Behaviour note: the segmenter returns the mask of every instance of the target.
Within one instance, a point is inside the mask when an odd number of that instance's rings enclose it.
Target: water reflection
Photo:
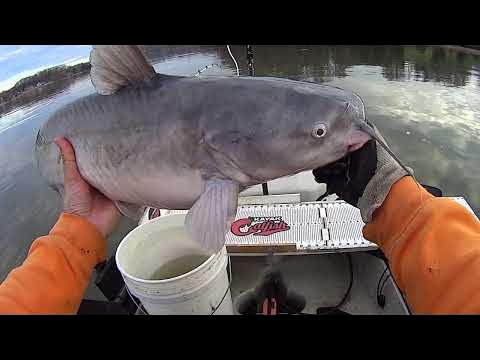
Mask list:
[[[322,82],[349,76],[349,68],[361,65],[380,67],[380,72],[384,78],[390,81],[406,81],[437,82],[445,86],[465,86],[473,79],[478,86],[480,67],[480,58],[474,55],[438,46],[425,46],[421,45],[403,46],[348,46],[274,45],[254,46],[254,55],[256,75],[260,76],[265,75],[271,76],[288,77],[309,81]],[[168,46],[147,46],[147,56],[154,61],[165,61],[192,55],[210,56],[220,60],[228,68],[233,70],[233,64],[224,46],[206,45],[170,45]],[[246,75],[246,53],[245,46],[230,46],[241,68]],[[201,67],[207,65],[210,60],[205,59],[204,64],[198,63]]]
[[[377,66],[381,67],[381,73],[384,78],[391,81],[413,80],[427,82],[435,81],[448,86],[465,86],[471,78],[473,66],[480,64],[479,58],[475,56],[440,47],[422,46],[312,46],[258,46],[254,48],[257,75],[292,76],[305,80],[320,82],[349,76],[349,68],[360,65]],[[237,47],[236,53],[243,60],[242,49]]]

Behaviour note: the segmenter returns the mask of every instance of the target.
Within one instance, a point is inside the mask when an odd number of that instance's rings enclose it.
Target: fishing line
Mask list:
[[[420,201],[421,203],[423,199],[422,196],[421,185],[417,180],[415,176],[402,162],[391,150],[381,137],[376,133],[375,128],[370,128],[367,124],[365,127],[364,125],[364,130],[368,130],[366,132],[375,139],[378,144],[390,155],[392,156],[392,157],[397,163],[400,166],[406,171],[408,175],[412,177],[418,188],[420,193]]]
[[[145,309],[144,311],[142,304],[140,303],[139,305],[137,302],[134,298],[130,291],[129,292],[128,286],[125,285],[125,288],[128,294],[133,302],[137,307],[137,310],[140,310],[143,314],[144,315],[149,315],[148,312],[147,313]]]
[[[228,51],[231,57],[235,64],[236,68],[237,76],[239,76],[239,68],[237,62],[230,49],[229,45],[226,45]]]
[[[203,68],[198,70],[196,74],[195,73],[194,77],[198,77],[202,72],[206,71],[206,70],[215,66],[219,67],[219,65],[217,64],[211,64],[209,65],[208,65]]]
[[[422,192],[421,190],[422,186],[417,180],[415,176],[410,169],[407,168],[403,163],[392,151],[388,146],[385,141],[381,136],[382,135],[377,134],[376,129],[373,125],[369,123],[366,116],[365,105],[363,101],[359,95],[353,92],[354,95],[359,99],[362,104],[363,109],[363,114],[364,122],[359,122],[358,125],[360,125],[363,131],[364,131],[372,137],[388,154],[392,156],[392,157],[400,167],[406,171],[408,175],[412,177],[418,188],[420,193],[420,203],[423,199],[422,196]],[[348,110],[348,103],[347,108]]]
[[[228,52],[230,56],[234,62],[236,69],[237,76],[239,76],[239,69],[238,64],[230,49],[229,45],[226,45]],[[219,65],[217,64],[210,64],[212,65],[208,65],[203,68],[198,70],[198,71],[192,76],[197,77],[203,72],[210,68],[215,66],[219,67]]]

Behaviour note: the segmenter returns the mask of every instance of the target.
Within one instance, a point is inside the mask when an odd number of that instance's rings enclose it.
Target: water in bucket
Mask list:
[[[193,270],[199,266],[206,261],[210,257],[202,255],[191,255],[186,255],[172,260],[160,266],[153,274],[149,280],[162,280],[172,278],[184,274]]]

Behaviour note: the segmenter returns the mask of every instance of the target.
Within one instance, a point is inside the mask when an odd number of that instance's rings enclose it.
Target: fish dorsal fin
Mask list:
[[[121,88],[128,85],[151,79],[155,74],[153,67],[149,64],[141,47],[137,45],[94,45],[90,55],[91,70],[90,74],[92,83],[99,94],[106,95],[113,94]]]

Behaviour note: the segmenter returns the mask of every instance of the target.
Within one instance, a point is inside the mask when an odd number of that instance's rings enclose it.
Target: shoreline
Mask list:
[[[444,48],[461,52],[467,53],[473,55],[480,56],[480,49],[476,49],[462,46],[456,45],[430,45]]]
[[[65,65],[61,65],[48,68],[21,79],[16,82],[14,86],[4,91],[0,92],[0,118],[10,112],[15,108],[25,106],[47,96],[59,91],[63,89],[80,77],[86,76],[91,68],[90,62],[84,62],[78,64],[69,66]]]
[[[86,76],[90,73],[87,71],[85,72],[76,73],[67,77],[60,78],[46,83],[32,87],[24,91],[23,91],[17,95],[12,99],[0,103],[0,107],[8,104],[16,100],[20,97],[25,95],[36,90],[40,90],[49,86],[51,86],[59,82],[72,80],[83,76]],[[1,113],[0,111],[0,115],[1,117]]]
[[[0,122],[3,117],[7,116],[18,109],[27,106],[29,106],[45,98],[53,95],[62,91],[79,79],[89,76],[87,72],[82,74],[78,74],[47,83],[41,85],[27,90],[21,93],[11,100],[0,103]]]

